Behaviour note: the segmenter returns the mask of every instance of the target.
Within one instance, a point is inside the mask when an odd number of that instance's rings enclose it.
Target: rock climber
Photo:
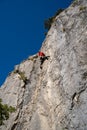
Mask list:
[[[49,60],[47,59],[51,56],[44,56],[46,55],[42,52],[40,51],[39,50],[38,55],[40,58],[40,63],[41,61],[40,67],[42,70],[42,66],[45,60]]]

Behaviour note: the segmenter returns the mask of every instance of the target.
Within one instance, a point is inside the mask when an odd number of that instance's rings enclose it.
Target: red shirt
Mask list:
[[[45,56],[45,54],[43,52],[39,52],[38,55],[41,56]]]

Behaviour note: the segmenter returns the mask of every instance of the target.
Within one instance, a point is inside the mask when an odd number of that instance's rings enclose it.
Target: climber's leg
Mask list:
[[[42,70],[42,66],[45,60],[49,60],[47,59],[51,56],[43,56],[45,57],[40,57],[40,62],[41,62],[40,67]]]
[[[44,57],[40,57],[40,62],[41,62],[40,67],[42,70],[42,66],[45,60],[45,58]]]

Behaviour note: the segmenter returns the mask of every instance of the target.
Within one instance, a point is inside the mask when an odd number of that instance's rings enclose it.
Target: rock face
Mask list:
[[[49,60],[46,60],[43,64],[43,70],[40,69],[40,59],[35,57],[34,61],[32,57],[27,59],[15,67],[14,71],[8,76],[5,82],[2,86],[0,90],[0,97],[3,101],[3,103],[16,107],[16,112],[11,114],[9,120],[5,121],[5,125],[1,126],[0,130],[87,130],[87,0],[76,0],[70,7],[64,11],[58,16],[56,18],[45,39],[41,48],[42,51],[46,53],[47,56],[50,56]]]

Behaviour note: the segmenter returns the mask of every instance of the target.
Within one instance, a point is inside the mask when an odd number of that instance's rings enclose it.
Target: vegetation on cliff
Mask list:
[[[16,109],[14,107],[10,106],[9,106],[6,104],[2,104],[2,99],[0,99],[0,125],[3,125],[5,123],[3,121],[8,119],[9,118],[9,114],[13,112],[15,112]]]

